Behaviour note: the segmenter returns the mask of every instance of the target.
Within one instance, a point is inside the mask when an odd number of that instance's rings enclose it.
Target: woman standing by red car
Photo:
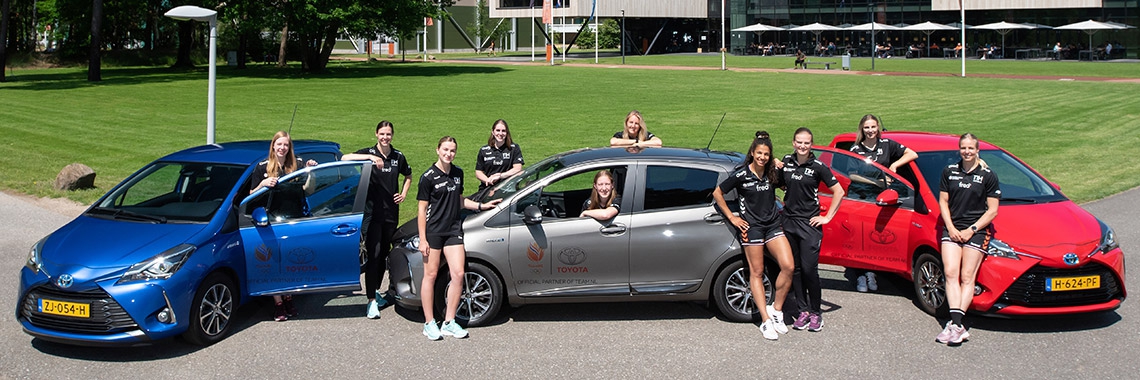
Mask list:
[[[939,343],[958,344],[969,338],[969,333],[962,324],[962,320],[973,299],[976,276],[985,255],[985,250],[992,234],[990,224],[997,215],[1001,192],[996,174],[990,171],[978,155],[978,138],[968,132],[959,138],[960,161],[945,168],[942,174],[939,187],[939,204],[942,220],[945,224],[941,239],[941,254],[944,268],[946,296],[951,319],[936,339]]]

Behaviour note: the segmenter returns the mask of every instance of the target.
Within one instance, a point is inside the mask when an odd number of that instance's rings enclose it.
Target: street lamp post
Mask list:
[[[207,144],[214,144],[215,140],[216,114],[215,110],[216,100],[216,50],[217,28],[217,11],[189,5],[184,5],[172,9],[165,13],[165,16],[176,20],[185,21],[191,21],[208,22],[209,26],[209,60],[207,126]]]
[[[625,54],[626,48],[625,44],[626,40],[625,31],[625,10],[621,9],[622,20],[621,25],[621,36],[619,46],[621,47],[622,55],[622,64],[624,65],[626,62]]]

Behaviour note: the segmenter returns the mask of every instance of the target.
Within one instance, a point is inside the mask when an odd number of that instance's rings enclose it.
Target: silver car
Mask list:
[[[513,306],[545,303],[659,301],[712,302],[729,321],[751,321],[759,317],[748,287],[748,271],[738,239],[712,200],[713,189],[745,158],[738,153],[669,148],[653,148],[633,153],[622,148],[580,149],[555,155],[533,165],[512,178],[473,196],[478,201],[503,200],[495,209],[467,215],[463,225],[467,261],[466,278],[458,318],[467,325],[479,326],[491,321],[506,301]],[[420,308],[419,288],[423,270],[415,219],[401,227],[395,238],[398,243],[389,258],[392,288],[399,306],[416,309]],[[590,195],[594,176],[599,170],[610,170],[615,176],[614,188],[621,197],[621,212],[609,222],[579,217],[583,203]],[[442,310],[448,279],[445,267],[440,271],[436,309]],[[768,300],[772,300],[770,283],[765,279]],[[734,191],[725,196],[734,199]]]

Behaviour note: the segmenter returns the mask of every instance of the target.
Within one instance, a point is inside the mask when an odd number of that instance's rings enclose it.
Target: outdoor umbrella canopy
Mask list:
[[[1002,53],[1004,56],[1005,50],[1004,39],[1006,34],[1015,29],[1033,29],[1032,27],[1022,24],[1009,23],[1004,21],[1000,22],[975,26],[974,28],[977,29],[993,30],[998,32],[1002,38]]]
[[[876,23],[868,23],[856,25],[847,28],[844,30],[863,31],[868,31],[872,30],[872,26],[875,31],[900,30],[900,28],[891,25],[883,24],[875,22]]]
[[[1092,50],[1092,35],[1101,30],[1112,30],[1127,29],[1127,25],[1094,21],[1095,20],[1090,20],[1061,26],[1054,28],[1056,30],[1081,30],[1089,35],[1089,43],[1088,48]]]
[[[761,23],[760,23],[751,25],[731,30],[737,32],[744,32],[749,31],[762,33],[768,31],[782,31],[786,29]]]
[[[959,30],[957,28],[942,24],[927,21],[922,23],[903,27],[902,30],[913,31],[920,31],[926,34],[927,44],[927,56],[929,56],[930,46],[929,40],[932,33],[936,31],[945,30],[947,31],[952,30]]]
[[[1048,25],[1038,24],[1025,22],[1027,23],[1021,23],[1021,25],[1024,25],[1029,27],[1032,29],[1053,29],[1053,27]]]

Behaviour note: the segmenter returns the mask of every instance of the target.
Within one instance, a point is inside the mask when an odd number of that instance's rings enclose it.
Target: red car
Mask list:
[[[1125,298],[1124,257],[1111,228],[1063,195],[1059,188],[1010,153],[990,143],[980,141],[980,156],[999,177],[1002,194],[999,214],[993,223],[996,232],[979,272],[971,311],[985,314],[1011,316],[1031,316],[1109,311],[1118,308]],[[942,227],[937,200],[939,177],[946,166],[959,160],[958,136],[915,132],[890,132],[883,135],[917,152],[918,159],[895,172],[847,151],[856,138],[854,132],[837,136],[828,147],[816,147],[815,156],[831,167],[846,192],[839,214],[825,227],[820,262],[827,264],[892,273],[913,280],[918,305],[926,312],[936,315],[947,313],[939,240]],[[820,197],[829,198],[831,193],[821,186]],[[821,199],[820,203],[826,208],[831,200]]]

